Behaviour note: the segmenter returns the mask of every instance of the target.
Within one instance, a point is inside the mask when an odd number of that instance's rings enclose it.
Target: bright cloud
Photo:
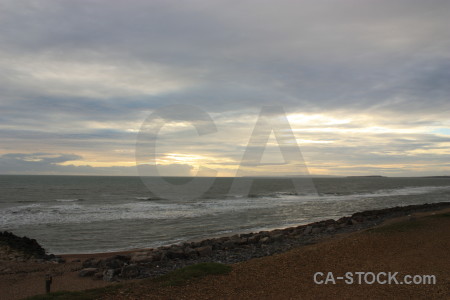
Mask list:
[[[275,2],[254,0],[236,2],[195,0],[174,4],[167,1],[31,1],[4,0],[0,14],[0,107],[1,173],[136,175],[135,162],[136,136],[144,119],[157,109],[170,104],[189,104],[207,112],[215,122],[217,132],[199,137],[186,111],[177,112],[187,120],[164,124],[157,139],[157,164],[170,175],[195,175],[200,165],[216,170],[220,176],[233,176],[238,169],[262,106],[279,105],[283,107],[309,170],[312,174],[335,175],[380,174],[397,176],[450,174],[449,158],[450,134],[450,54],[450,2],[437,0],[427,1],[279,1]],[[265,149],[264,164],[254,171],[259,174],[293,175],[297,166],[283,162],[276,139],[271,138]]]

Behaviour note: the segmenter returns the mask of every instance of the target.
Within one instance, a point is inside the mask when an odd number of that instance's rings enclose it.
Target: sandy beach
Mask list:
[[[213,276],[193,281],[186,285],[173,287],[164,287],[146,279],[140,280],[126,280],[124,288],[112,294],[105,295],[104,299],[250,299],[258,298],[269,299],[355,298],[371,296],[378,298],[395,296],[399,298],[445,298],[450,286],[450,265],[446,263],[450,241],[450,216],[444,213],[450,212],[448,208],[440,211],[426,212],[388,220],[379,226],[350,233],[333,234],[312,245],[298,246],[286,252],[233,264],[231,273],[226,275]],[[91,258],[99,259],[111,257],[113,253],[68,255],[63,256],[66,262],[61,264],[51,263],[11,262],[2,261],[0,267],[0,281],[1,299],[21,299],[25,297],[45,293],[45,274],[53,274],[52,291],[77,291],[117,284],[90,277],[79,277],[79,271],[83,268],[82,263]],[[316,272],[326,273],[331,272],[337,276],[342,276],[347,272],[399,272],[399,277],[405,275],[435,275],[437,280],[436,285],[368,284],[346,284],[339,280],[334,284],[315,284],[313,278]],[[121,252],[123,256],[134,252]]]

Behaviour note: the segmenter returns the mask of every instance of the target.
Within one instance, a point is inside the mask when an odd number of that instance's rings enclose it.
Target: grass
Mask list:
[[[142,284],[149,284],[156,283],[163,286],[177,286],[182,285],[191,280],[198,279],[210,275],[217,275],[226,274],[230,272],[232,268],[230,266],[218,263],[201,263],[182,268],[174,271],[162,276],[152,279],[145,280]],[[63,291],[40,295],[30,297],[25,300],[93,300],[105,297],[108,293],[110,295],[116,293],[119,289],[123,289],[126,285],[122,284],[117,284],[115,285],[109,286],[102,288],[92,289],[83,291],[73,292]],[[132,283],[127,288],[132,291]]]
[[[415,220],[408,220],[406,221],[398,222],[391,224],[375,228],[369,229],[368,232],[377,233],[383,233],[400,232],[404,232],[421,228],[423,228],[425,224],[421,221]]]
[[[227,274],[232,270],[231,266],[226,265],[218,263],[200,263],[176,270],[172,272],[162,276],[155,279],[156,282],[160,282],[164,285],[171,286],[182,285],[186,283],[187,281],[204,277],[208,275],[214,275]]]

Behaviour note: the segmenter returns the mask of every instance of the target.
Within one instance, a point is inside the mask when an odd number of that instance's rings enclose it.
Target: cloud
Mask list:
[[[310,164],[329,165],[334,159],[348,165],[384,164],[384,160],[405,159],[431,163],[429,155],[436,161],[445,162],[446,137],[438,132],[450,127],[449,49],[450,45],[450,2],[442,0],[422,1],[289,1],[184,1],[176,4],[166,1],[64,1],[52,0],[43,2],[5,0],[0,12],[0,136],[5,170],[25,172],[30,168],[36,172],[107,172],[99,166],[117,166],[116,174],[133,164],[136,134],[145,118],[155,110],[166,105],[181,103],[195,105],[211,115],[218,129],[216,134],[199,137],[188,127],[170,131],[166,126],[159,139],[162,160],[171,154],[202,156],[203,160],[194,162],[209,165],[230,175],[240,161],[262,105],[282,105],[286,111],[297,138]],[[9,153],[41,152],[49,153],[75,153],[74,167],[66,165],[72,160],[54,162],[40,155],[40,161],[26,161]],[[184,175],[193,169],[179,170]],[[321,172],[335,172],[331,167]]]
[[[60,164],[72,161],[82,159],[82,157],[77,155],[69,154],[35,153],[9,153],[0,156],[0,169],[3,174],[18,174],[37,175],[41,174],[50,175],[58,174],[77,175],[98,175],[135,176],[139,175],[148,176],[189,176],[194,175],[190,172],[195,168],[187,164],[176,164],[158,165],[156,173],[153,168],[147,168],[144,164],[143,173],[138,174],[135,166],[125,167],[121,166],[103,167],[94,167],[87,165],[76,166],[72,164]]]

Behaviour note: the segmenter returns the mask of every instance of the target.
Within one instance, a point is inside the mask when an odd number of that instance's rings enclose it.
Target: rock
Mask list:
[[[309,226],[306,227],[303,233],[303,234],[308,235],[312,232],[313,227],[309,225]]]
[[[332,225],[336,224],[336,220],[332,219],[330,219],[326,221],[327,226],[328,225]]]
[[[360,215],[356,216],[355,215],[352,219],[358,222],[359,223],[365,222],[364,221],[364,217]]]
[[[313,229],[312,227],[311,234],[317,234],[321,232],[321,228],[319,227],[314,227]]]
[[[248,236],[247,242],[250,244],[254,244],[258,242],[259,241],[259,237],[257,235],[253,235],[249,237]]]
[[[197,256],[197,251],[190,247],[186,247],[184,250],[184,253],[186,257],[193,258]]]
[[[98,267],[100,263],[100,261],[96,259],[92,258],[85,260],[82,265],[83,268],[91,268]]]
[[[169,259],[185,258],[185,254],[182,248],[176,247],[174,247],[167,250],[166,254]]]
[[[151,256],[153,262],[154,261],[160,261],[162,257],[162,252],[160,251],[153,251],[150,256]]]
[[[241,245],[246,243],[247,242],[247,238],[242,237],[239,235],[232,235],[234,236],[230,237],[229,242],[233,243],[234,245],[231,247],[235,247],[237,245]]]
[[[167,255],[167,250],[160,250],[161,255],[160,257],[160,261],[165,261],[169,259]]]
[[[223,248],[228,249],[232,249],[236,247],[236,245],[234,241],[233,240],[229,240],[227,241],[222,244]]]
[[[93,277],[94,279],[99,280],[103,278],[103,272],[98,272],[94,274]]]
[[[129,255],[115,255],[113,258],[117,260],[119,260],[125,262],[129,262],[131,258],[131,256]]]
[[[142,255],[134,255],[136,256],[132,256],[130,260],[130,263],[134,264],[139,263],[149,263],[153,261],[153,260],[152,256]]]
[[[352,225],[356,225],[360,223],[355,219],[351,218],[353,219],[350,219],[351,226]]]
[[[146,256],[150,255],[150,252],[145,251],[141,251],[139,252],[133,252],[130,257],[130,261],[134,256]]]
[[[77,262],[81,262],[81,260],[79,259],[75,259],[70,262],[76,263]]]
[[[326,228],[326,232],[334,232],[335,230],[335,229],[334,225],[331,225]]]
[[[296,228],[292,231],[293,233],[293,234],[297,235],[302,234],[300,235],[304,234],[304,228],[305,227],[301,226]]]
[[[79,271],[78,276],[81,277],[88,277],[92,276],[96,273],[98,272],[98,268],[86,268]]]
[[[103,267],[109,269],[116,269],[122,267],[125,263],[119,260],[117,260],[110,258],[112,259],[108,259],[101,261],[102,268]]]
[[[103,280],[106,281],[110,282],[115,281],[115,276],[118,272],[118,270],[114,269],[108,269],[103,272]]]
[[[140,273],[140,270],[138,266],[136,265],[129,265],[123,267],[120,274],[121,276],[121,277],[129,279],[138,277]]]
[[[213,240],[209,239],[205,239],[207,240],[204,240],[200,242],[201,246],[211,246],[213,244]]]
[[[241,237],[237,242],[237,244],[242,245],[244,245],[248,243],[248,238],[244,237]]]
[[[198,242],[192,242],[190,243],[190,247],[195,248],[201,247],[202,245],[201,246],[201,241],[196,241]],[[220,240],[221,239],[217,240],[220,241]]]
[[[212,254],[212,247],[210,246],[204,246],[202,247],[196,248],[195,250],[197,251],[198,255],[202,257],[203,256],[208,256]]]
[[[275,241],[282,241],[284,239],[284,235],[279,233],[277,234],[275,234],[271,235],[271,239]]]
[[[268,237],[264,237],[260,239],[259,242],[262,243],[268,243],[272,240]]]
[[[121,255],[117,255],[100,261],[100,264],[103,268],[108,269],[116,269],[121,268],[124,264],[129,262],[131,258],[130,256]]]
[[[10,250],[18,254],[21,258],[25,259],[34,258],[42,258],[47,259],[52,257],[45,254],[45,249],[41,247],[35,239],[31,239],[27,237],[21,237],[17,236],[11,232],[6,231],[0,232],[0,245],[7,247]]]

